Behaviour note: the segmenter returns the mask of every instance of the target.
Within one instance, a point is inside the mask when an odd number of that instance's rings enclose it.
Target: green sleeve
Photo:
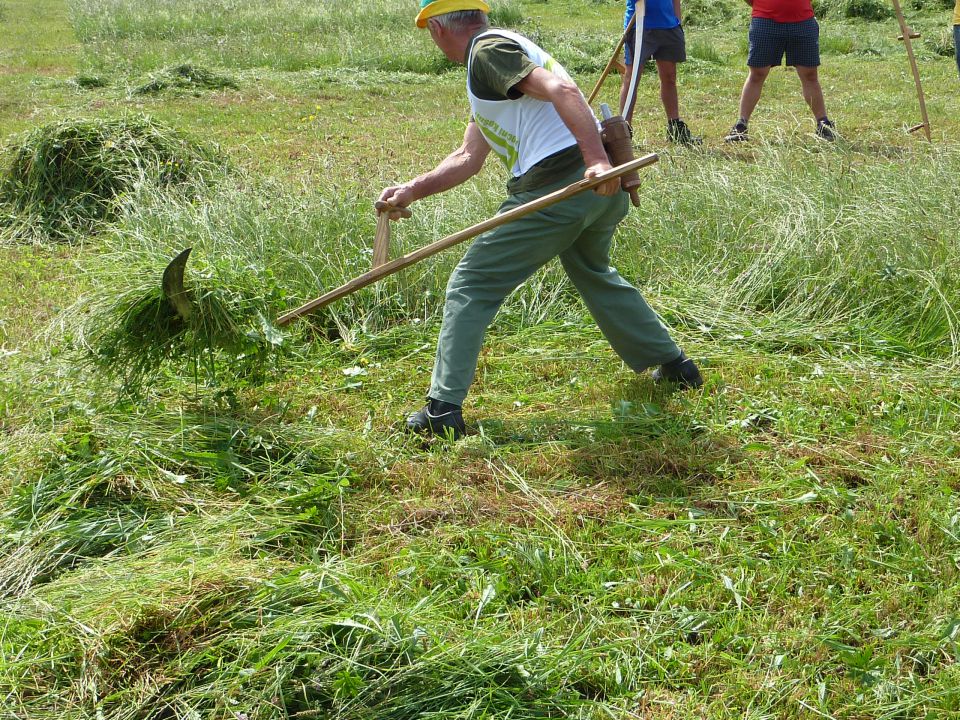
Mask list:
[[[522,94],[514,87],[538,67],[515,41],[495,36],[478,40],[473,47],[470,79],[471,89],[476,96],[486,100],[518,99]]]

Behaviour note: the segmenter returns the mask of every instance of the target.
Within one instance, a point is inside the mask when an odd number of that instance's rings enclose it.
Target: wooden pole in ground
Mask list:
[[[911,127],[910,132],[923,128],[928,142],[932,142],[929,118],[927,112],[917,63],[913,52],[911,38],[917,38],[921,36],[911,31],[907,25],[900,5],[899,0],[891,0],[902,32],[900,38],[904,43],[912,71],[917,93],[921,114],[922,124]]]
[[[542,197],[514,208],[421,248],[377,267],[333,290],[279,317],[276,323],[280,326],[285,326],[294,319],[338,300],[441,251],[496,227],[500,226],[596,187],[611,179],[658,162],[658,155],[652,153],[613,168],[592,178],[581,180]]]

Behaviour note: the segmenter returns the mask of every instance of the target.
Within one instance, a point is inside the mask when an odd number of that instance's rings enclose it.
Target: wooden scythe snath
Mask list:
[[[929,118],[927,112],[917,63],[912,47],[911,39],[919,38],[920,34],[912,31],[907,25],[900,5],[899,0],[891,0],[900,26],[901,34],[898,39],[903,40],[911,67],[918,98],[922,122],[909,128],[908,132],[912,133],[923,128],[928,142],[932,142]]]
[[[591,178],[586,178],[506,211],[463,230],[452,234],[398,258],[386,262],[315,299],[279,317],[276,322],[281,328],[300,316],[314,311],[353,293],[424,259],[489,230],[548,207],[582,192],[592,189],[613,178],[620,178],[628,173],[658,162],[658,155],[652,153],[622,164]],[[386,206],[381,214],[403,210]]]
[[[588,105],[592,104],[599,92],[605,80],[612,70],[617,66],[620,53],[623,48],[630,33],[634,31],[637,16],[636,11],[627,26],[619,42],[586,101]]]

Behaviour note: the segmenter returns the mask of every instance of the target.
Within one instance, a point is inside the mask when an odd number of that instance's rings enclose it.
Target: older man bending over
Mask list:
[[[616,179],[600,185],[594,193],[583,193],[488,232],[475,240],[449,278],[434,368],[427,405],[407,419],[407,428],[412,432],[459,437],[466,431],[461,408],[473,380],[485,332],[506,296],[552,258],[557,257],[614,350],[637,372],[659,364],[653,378],[695,387],[703,384],[698,368],[683,353],[641,295],[609,265],[609,249],[615,229],[627,211],[627,198]],[[461,145],[430,171],[400,185],[385,188],[379,198],[394,207],[405,207],[416,200],[450,189],[478,173],[492,149],[511,175],[501,213],[586,177],[593,177],[612,168],[599,137],[597,120],[564,68],[545,51],[520,34],[488,27],[488,7],[483,0],[424,0],[415,24],[428,29],[435,44],[452,61],[467,65],[467,94],[472,113]]]

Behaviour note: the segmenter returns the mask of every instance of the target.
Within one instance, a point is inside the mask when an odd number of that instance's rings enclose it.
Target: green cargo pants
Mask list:
[[[483,337],[504,299],[544,264],[557,257],[611,346],[635,372],[676,359],[681,351],[638,290],[625,281],[609,263],[610,244],[617,225],[627,213],[628,197],[623,191],[607,198],[588,191],[492,230],[476,238],[448,280],[442,321],[429,397],[461,406],[474,378]],[[509,196],[499,209],[501,213],[582,179],[583,168],[550,186]]]

